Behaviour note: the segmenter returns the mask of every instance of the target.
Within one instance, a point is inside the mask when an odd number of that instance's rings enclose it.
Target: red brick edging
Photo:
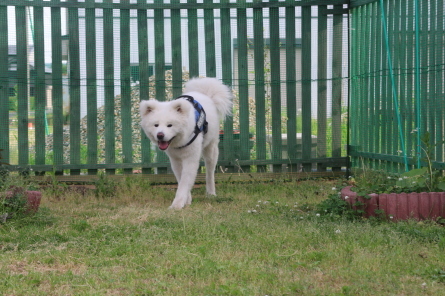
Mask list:
[[[27,198],[27,213],[33,213],[37,212],[40,204],[41,200],[42,193],[39,191],[23,191],[23,192]],[[12,191],[7,191],[5,197],[8,198],[12,198],[15,193]]]
[[[357,193],[351,190],[352,185],[341,189],[341,197],[345,200],[356,210],[363,209],[365,217],[377,216],[374,210],[382,210],[387,218],[394,220],[405,220],[411,218],[418,220],[430,219],[434,220],[440,217],[445,217],[445,192],[402,193],[398,194],[394,193],[388,194],[369,194],[369,199],[361,196],[357,196]],[[365,206],[356,206],[356,202],[361,202]]]

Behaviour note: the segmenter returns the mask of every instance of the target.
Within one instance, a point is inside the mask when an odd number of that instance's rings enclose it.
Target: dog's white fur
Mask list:
[[[141,101],[140,105],[141,125],[148,138],[154,143],[158,143],[158,147],[166,152],[170,159],[172,168],[178,183],[178,188],[170,209],[180,209],[187,205],[191,204],[191,190],[195,181],[201,156],[204,158],[206,169],[206,192],[211,195],[216,195],[214,175],[219,152],[218,146],[219,138],[219,122],[231,113],[232,105],[232,94],[230,89],[215,78],[196,78],[188,81],[185,85],[183,94],[191,96],[201,104],[206,114],[206,119],[208,123],[208,131],[205,135],[201,132],[195,140],[188,146],[180,148],[188,143],[196,125],[194,107],[189,101],[180,98],[172,101],[162,102],[153,99]]]

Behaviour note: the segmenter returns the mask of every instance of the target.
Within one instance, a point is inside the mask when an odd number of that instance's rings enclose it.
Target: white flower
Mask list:
[[[336,187],[332,187],[332,190],[336,190]]]
[[[402,178],[397,179],[400,181],[401,181],[404,179]]]
[[[263,201],[259,200],[258,203],[261,203]]]
[[[416,184],[416,181],[413,181],[412,184]]]
[[[246,211],[249,213],[251,213],[251,210]]]
[[[254,213],[258,212],[256,210],[252,210],[253,214]]]
[[[340,232],[341,234],[341,230],[337,229],[336,231],[335,229],[335,233],[339,234]]]
[[[275,202],[277,204],[280,202]]]
[[[318,213],[315,215],[318,217],[321,215]]]
[[[388,218],[392,219],[395,217],[391,216]]]
[[[257,203],[256,207],[260,207],[259,203],[258,205]]]
[[[348,197],[350,196],[345,196],[344,198],[345,200],[350,198]]]
[[[390,175],[389,177],[388,175],[387,179],[391,179]]]

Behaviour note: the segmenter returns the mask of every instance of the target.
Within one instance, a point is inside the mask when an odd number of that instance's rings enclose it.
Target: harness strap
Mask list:
[[[176,147],[176,149],[180,149],[189,146],[196,139],[198,135],[202,132],[206,134],[208,130],[208,123],[206,120],[206,114],[202,105],[191,96],[187,95],[182,95],[178,97],[175,99],[179,99],[181,98],[185,99],[191,103],[194,106],[195,110],[195,118],[196,122],[193,134],[192,134],[190,139],[188,143],[182,146],[178,147]]]

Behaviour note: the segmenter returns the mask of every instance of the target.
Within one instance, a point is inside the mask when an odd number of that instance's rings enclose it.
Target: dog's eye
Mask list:
[[[172,127],[172,124],[168,124],[170,125],[167,125],[167,127]]]
[[[160,124],[155,124],[155,127],[158,127],[159,125]]]

